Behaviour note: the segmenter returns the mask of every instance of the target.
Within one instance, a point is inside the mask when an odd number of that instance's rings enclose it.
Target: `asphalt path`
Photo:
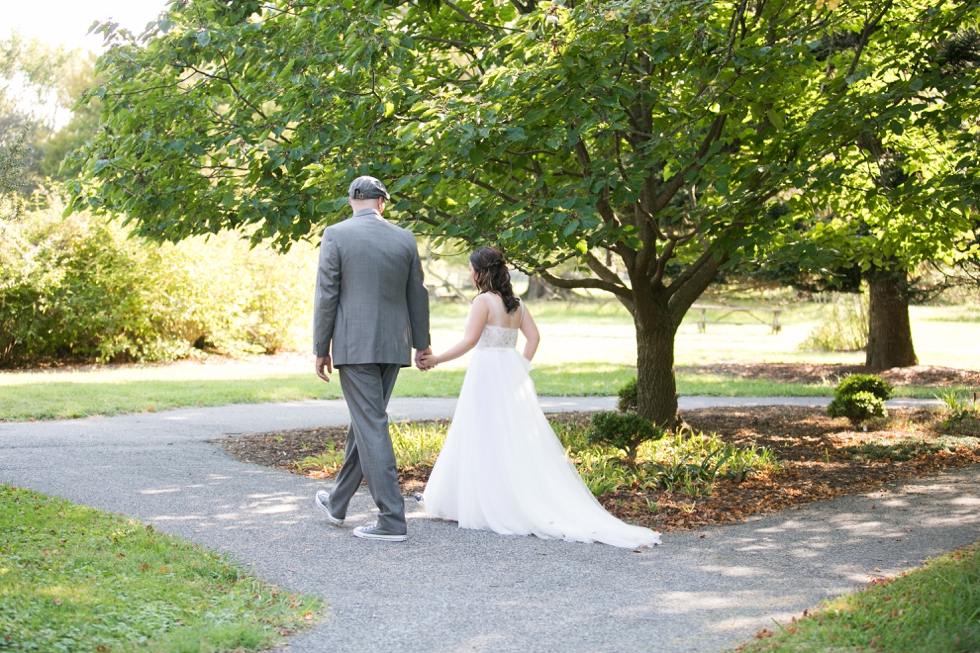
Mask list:
[[[342,401],[310,401],[278,404],[240,405],[75,420],[0,424],[0,482],[33,489],[153,523],[155,527],[225,552],[261,577],[288,588],[320,595],[330,607],[319,626],[289,642],[291,652],[362,652],[539,651],[543,652],[724,651],[747,641],[758,629],[797,615],[827,598],[865,586],[871,578],[897,574],[931,557],[980,539],[980,468],[968,468],[894,485],[879,493],[854,495],[752,519],[740,524],[664,536],[662,546],[636,553],[603,545],[586,545],[458,529],[455,524],[427,519],[410,499],[407,543],[368,542],[351,537],[351,527],[373,522],[373,506],[365,491],[357,493],[344,528],[331,527],[313,505],[313,493],[329,484],[235,460],[207,440],[273,430],[345,424],[348,417]],[[453,399],[395,399],[389,409],[395,419],[450,417]],[[826,405],[826,398],[684,398],[680,406]],[[546,411],[607,409],[614,404],[612,398],[542,398]]]

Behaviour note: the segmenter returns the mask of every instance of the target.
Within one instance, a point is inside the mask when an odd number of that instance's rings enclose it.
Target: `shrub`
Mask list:
[[[853,425],[859,425],[873,418],[882,418],[887,416],[887,411],[884,404],[884,400],[870,392],[863,391],[835,399],[828,405],[827,414],[832,417],[846,417]]]
[[[619,399],[618,402],[618,410],[622,412],[637,412],[638,400],[637,379],[632,377],[618,392]]]
[[[888,382],[876,375],[870,374],[854,374],[846,377],[840,381],[835,391],[835,398],[843,398],[861,392],[867,392],[877,397],[883,401],[890,399],[894,388]]]
[[[587,435],[587,439],[590,444],[600,444],[607,445],[626,452],[629,463],[635,464],[638,447],[645,442],[662,438],[665,434],[664,430],[656,426],[651,422],[634,413],[601,412],[592,416]]]
[[[286,256],[258,246],[252,250],[240,234],[228,233],[161,245],[130,237],[121,224],[78,213],[64,220],[56,197],[40,197],[33,208],[17,219],[0,219],[0,367],[33,365],[49,361],[86,360],[102,362],[155,361],[185,357],[206,346],[225,354],[269,353],[307,343],[316,257],[311,249],[300,246]]]
[[[855,426],[874,418],[882,418],[888,415],[884,403],[892,394],[892,386],[886,381],[875,375],[865,374],[857,374],[846,377],[840,381],[835,391],[835,399],[828,405],[827,414],[832,417],[846,417]]]

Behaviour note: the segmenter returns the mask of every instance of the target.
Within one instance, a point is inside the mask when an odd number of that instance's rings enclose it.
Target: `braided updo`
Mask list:
[[[495,247],[485,246],[474,251],[471,255],[469,260],[475,273],[475,281],[478,289],[483,293],[490,292],[500,295],[508,314],[513,314],[519,306],[519,301],[514,295],[510,280],[510,275],[502,252]]]

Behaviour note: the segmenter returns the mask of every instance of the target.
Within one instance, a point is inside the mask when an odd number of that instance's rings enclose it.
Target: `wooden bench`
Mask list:
[[[771,333],[778,334],[781,330],[781,325],[778,318],[784,309],[780,308],[769,308],[763,307],[751,308],[714,305],[695,304],[690,308],[700,310],[700,316],[698,322],[698,333],[705,333],[707,321],[705,313],[709,310],[725,311],[712,323],[718,323],[726,317],[735,313],[745,313],[754,319],[762,323],[771,325]],[[771,323],[758,317],[754,312],[771,313],[772,317]]]

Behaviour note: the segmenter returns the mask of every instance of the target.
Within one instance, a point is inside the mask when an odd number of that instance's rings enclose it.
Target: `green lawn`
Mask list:
[[[186,367],[186,378],[172,378],[171,369],[164,367],[128,369],[123,379],[110,374],[8,375],[0,380],[0,420],[14,421],[65,418],[165,410],[173,408],[313,399],[341,398],[339,378],[325,384],[311,373],[236,374],[234,378],[213,378],[194,375],[195,367]],[[538,393],[543,396],[613,396],[636,372],[631,366],[606,364],[563,364],[539,366],[531,373]],[[746,396],[833,396],[833,386],[792,384],[703,374],[679,373],[677,379],[679,395]],[[461,369],[435,370],[423,373],[415,369],[404,369],[399,377],[394,396],[407,397],[443,397],[458,395],[465,372]],[[935,388],[896,388],[896,396],[934,397]],[[235,366],[227,366],[230,375]]]
[[[776,630],[773,636],[755,640],[739,650],[745,653],[759,653],[775,651],[782,653],[799,653],[859,651],[886,651],[890,653],[963,653],[980,651],[980,547],[974,545],[933,560],[923,568],[911,571],[885,584],[827,602],[817,613]]]
[[[338,380],[328,385],[314,377],[311,356],[298,355],[286,360],[258,357],[235,363],[185,361],[168,365],[114,366],[72,371],[0,372],[0,420],[51,419],[201,406],[341,397]],[[635,337],[631,318],[617,301],[602,303],[547,302],[530,306],[543,336],[532,375],[540,395],[613,395],[635,371]],[[815,325],[822,307],[814,304],[790,305],[781,319],[785,328],[777,335],[758,322],[739,324],[709,324],[706,334],[697,333],[694,315],[689,315],[676,336],[677,366],[726,361],[844,363],[863,363],[863,353],[819,353],[799,351],[798,345]],[[980,369],[980,324],[975,307],[911,307],[915,343],[922,363],[973,369]],[[830,385],[798,385],[679,373],[678,390],[681,395],[758,396],[792,396],[831,395]],[[452,396],[458,393],[467,362],[465,357],[428,373],[404,369],[395,392],[397,396]],[[435,351],[445,350],[459,339],[467,307],[462,304],[433,304],[432,333]],[[928,388],[900,388],[897,396],[932,397],[936,391]]]
[[[165,652],[198,653],[265,650],[282,642],[286,635],[306,628],[320,617],[323,607],[317,598],[285,592],[251,577],[223,557],[132,520],[31,491],[0,485],[0,640],[1,650],[84,653],[121,652]]]

